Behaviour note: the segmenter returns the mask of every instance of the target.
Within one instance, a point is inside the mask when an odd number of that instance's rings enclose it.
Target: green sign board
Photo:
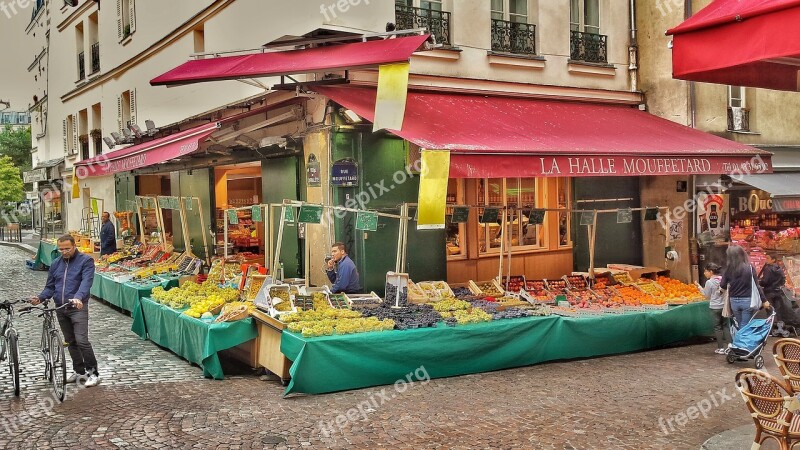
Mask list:
[[[170,198],[168,197],[164,197],[160,196],[156,199],[158,199],[158,206],[163,209],[171,209],[170,206]]]
[[[295,221],[294,210],[294,208],[290,206],[284,206],[284,221],[288,224],[289,224],[293,225]]]
[[[529,224],[536,225],[541,225],[543,224],[546,211],[544,210],[539,210],[535,209],[530,212],[529,219]]]
[[[646,208],[644,220],[647,221],[653,221],[657,220],[658,216],[658,208]]]
[[[628,208],[629,209],[622,209],[618,210],[617,215],[617,223],[631,223],[632,221],[632,210]]]
[[[376,212],[358,211],[356,219],[356,230],[369,231],[377,231],[378,218],[378,214]]]
[[[261,206],[257,205],[253,205],[252,208],[251,217],[254,222],[261,222],[263,221],[262,214],[262,210]]]
[[[191,197],[184,197],[184,203],[186,210],[191,211],[193,208],[193,198]]]
[[[585,211],[581,213],[580,220],[580,225],[583,226],[593,225],[595,219],[596,211]]]
[[[480,223],[497,223],[499,216],[500,208],[485,208],[483,213],[480,218]]]
[[[229,223],[235,225],[239,223],[237,212],[236,210],[228,210],[228,215]]]
[[[319,205],[302,205],[300,209],[299,216],[299,221],[303,223],[321,223],[322,216],[323,212],[323,207]]]
[[[470,209],[469,207],[461,207],[457,206],[453,208],[453,215],[452,213],[451,223],[466,223],[468,220]]]

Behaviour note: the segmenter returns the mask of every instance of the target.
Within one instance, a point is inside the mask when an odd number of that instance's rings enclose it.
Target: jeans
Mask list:
[[[750,297],[731,297],[730,300],[733,314],[739,329],[745,326],[750,320],[757,310],[750,307],[751,299]]]
[[[730,330],[727,318],[722,316],[722,309],[709,309],[712,323],[714,328],[714,332],[717,344],[717,347],[721,349],[726,347],[725,342],[731,342]]]
[[[97,374],[97,361],[91,345],[88,338],[88,311],[89,307],[88,303],[84,303],[83,309],[79,310],[72,308],[57,311],[57,316],[65,341],[68,345],[68,350],[73,363],[73,369],[76,373],[89,375],[93,373]]]

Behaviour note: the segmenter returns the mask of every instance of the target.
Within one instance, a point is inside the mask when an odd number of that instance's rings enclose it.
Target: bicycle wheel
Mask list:
[[[64,352],[64,341],[59,331],[51,331],[50,338],[50,379],[55,397],[62,403],[65,397],[66,377],[66,362]]]
[[[19,360],[18,337],[15,331],[11,331],[7,337],[7,347],[9,368],[13,383],[14,391],[15,396],[19,397],[20,393],[19,366]]]

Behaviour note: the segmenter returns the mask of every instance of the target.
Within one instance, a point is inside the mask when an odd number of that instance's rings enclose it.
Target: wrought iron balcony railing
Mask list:
[[[425,28],[435,37],[437,44],[442,44],[446,46],[452,45],[450,28],[451,20],[451,12],[399,5],[395,4],[396,22],[396,26],[398,30],[418,28]]]
[[[92,74],[96,73],[100,71],[100,46],[99,42],[97,42],[91,45],[91,72]]]
[[[571,60],[595,63],[607,63],[607,36],[598,34],[575,31],[571,31],[570,40],[571,51],[570,56]]]
[[[78,61],[78,80],[82,80],[85,79],[86,74],[85,69],[85,52],[80,52],[77,57]]]
[[[741,131],[748,132],[750,131],[749,118],[749,110],[741,107],[727,107],[727,127],[729,131]]]
[[[531,24],[506,21],[504,20],[492,19],[491,30],[491,50],[497,52],[503,52],[517,54],[532,55],[536,55],[535,38],[535,25]]]

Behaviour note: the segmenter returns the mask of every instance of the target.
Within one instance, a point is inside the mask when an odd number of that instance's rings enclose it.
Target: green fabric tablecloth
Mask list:
[[[96,272],[94,278],[92,287],[90,291],[92,295],[101,299],[124,310],[132,313],[139,308],[138,302],[141,298],[149,296],[155,286],[161,286],[168,289],[178,285],[178,278],[163,278],[160,282],[156,282],[146,285],[127,283],[118,283],[111,278]]]
[[[195,319],[145,297],[140,300],[141,309],[138,319],[141,323],[137,325],[135,316],[133,331],[144,337],[140,332],[146,329],[146,334],[151,341],[172,351],[191,362],[198,364],[203,368],[204,376],[222,380],[224,375],[217,352],[236,346],[256,338],[258,334],[256,325],[251,318],[233,322],[208,323]]]
[[[282,333],[281,352],[294,363],[290,367],[291,381],[284,393],[322,393],[391,384],[423,366],[432,379],[523,366],[554,360],[608,355],[647,349],[697,336],[712,334],[707,301],[653,312],[571,318],[555,316],[501,320],[471,325],[417,329],[310,338],[286,331]]]
[[[56,245],[48,243],[40,240],[35,259],[35,267],[42,265],[48,266],[52,265],[53,260],[60,256]]]

